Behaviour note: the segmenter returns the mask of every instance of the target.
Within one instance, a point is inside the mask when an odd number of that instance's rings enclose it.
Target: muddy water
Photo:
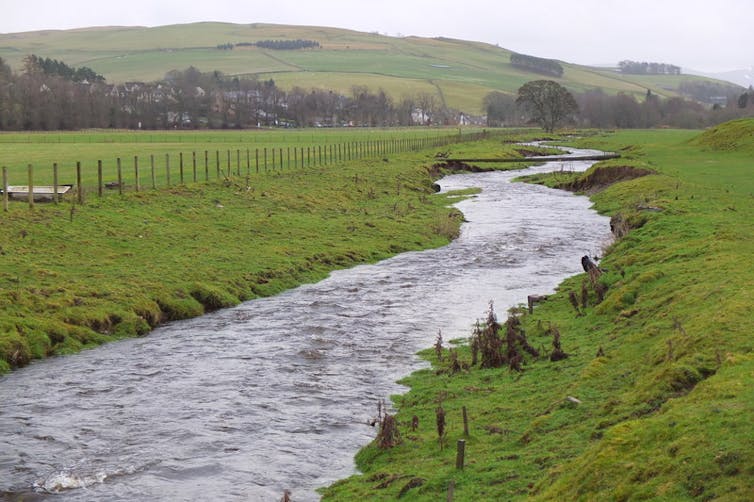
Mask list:
[[[0,379],[0,492],[8,498],[71,500],[279,500],[286,488],[296,501],[317,500],[315,489],[354,472],[353,454],[375,435],[367,421],[376,414],[376,402],[403,389],[393,382],[423,364],[412,354],[431,345],[440,329],[445,340],[469,335],[474,321],[482,317],[490,299],[498,312],[525,300],[527,294],[547,293],[566,276],[579,272],[581,255],[598,251],[609,237],[608,220],[593,213],[586,198],[530,185],[508,182],[521,171],[454,175],[439,181],[444,190],[479,187],[482,194],[456,204],[466,217],[460,238],[442,249],[403,254],[380,263],[336,272],[324,281],[191,320],[162,327],[145,338],[117,342],[76,355],[39,362]],[[588,162],[560,162],[527,170],[586,169]]]

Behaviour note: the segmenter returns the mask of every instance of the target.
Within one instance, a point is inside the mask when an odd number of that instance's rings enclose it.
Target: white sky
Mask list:
[[[267,23],[330,26],[393,35],[441,36],[486,42],[519,52],[582,64],[614,64],[623,59],[672,63],[686,68],[710,72],[752,68],[754,64],[754,0],[458,0],[117,0],[0,0],[0,33],[98,26],[154,26],[202,21],[221,21],[237,23]]]

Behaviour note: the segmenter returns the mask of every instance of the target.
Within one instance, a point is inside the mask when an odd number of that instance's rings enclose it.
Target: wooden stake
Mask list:
[[[457,447],[456,468],[461,471],[464,467],[465,453],[465,440],[459,439],[457,442]]]
[[[8,178],[7,167],[3,166],[2,168],[3,188],[3,208],[6,213],[9,209],[8,204]]]

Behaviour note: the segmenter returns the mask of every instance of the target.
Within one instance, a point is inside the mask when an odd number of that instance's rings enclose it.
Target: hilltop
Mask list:
[[[18,71],[22,68],[24,58],[31,54],[60,60],[72,66],[86,66],[105,76],[109,82],[152,81],[162,78],[170,69],[182,70],[192,66],[206,72],[216,70],[232,76],[255,76],[261,79],[272,79],[285,91],[294,87],[327,89],[349,94],[353,86],[366,86],[372,90],[382,89],[395,99],[408,95],[428,94],[451,108],[471,113],[481,113],[483,97],[492,90],[513,93],[527,81],[543,78],[542,74],[512,66],[510,50],[484,43],[445,38],[396,37],[325,27],[204,22],[156,27],[102,27],[68,30],[0,34],[0,56]],[[692,75],[623,75],[612,69],[582,66],[560,61],[564,74],[556,79],[575,93],[599,87],[611,95],[620,92],[643,97],[649,89],[655,96],[674,97],[680,95],[679,89],[690,82],[721,82]],[[318,42],[319,47],[293,50],[277,50],[250,45],[263,40],[302,40]]]

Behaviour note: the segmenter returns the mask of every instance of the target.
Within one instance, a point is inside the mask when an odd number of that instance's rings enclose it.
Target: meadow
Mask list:
[[[422,353],[433,365],[402,380],[411,390],[392,399],[398,409],[392,447],[380,447],[376,439],[355,458],[362,473],[323,490],[324,500],[393,500],[401,495],[414,500],[440,500],[453,494],[454,500],[748,500],[754,491],[754,385],[753,297],[754,281],[754,178],[752,172],[754,121],[743,119],[703,132],[669,130],[623,131],[581,139],[578,145],[622,152],[623,158],[601,163],[583,175],[549,177],[550,185],[578,187],[591,196],[598,210],[611,215],[616,239],[599,262],[602,273],[593,283],[586,273],[569,279],[529,314],[525,306],[497,313],[502,347],[509,346],[521,334],[540,355],[508,360],[502,367],[483,367],[473,361],[474,344],[465,338]],[[465,466],[457,468],[456,441],[465,439]],[[627,171],[642,168],[651,174],[620,181]],[[464,434],[464,412],[468,418],[468,434]],[[511,313],[521,323],[506,322]]]
[[[27,185],[29,164],[33,166],[35,185],[51,185],[53,181],[53,164],[58,164],[60,184],[76,184],[76,164],[81,163],[83,184],[88,192],[97,191],[98,176],[97,167],[101,161],[104,183],[117,181],[117,165],[120,158],[123,183],[134,190],[135,183],[134,157],[138,158],[140,185],[152,188],[151,165],[155,166],[155,185],[165,187],[170,167],[172,183],[180,182],[180,160],[183,155],[184,181],[205,181],[209,178],[216,179],[231,171],[239,175],[256,174],[299,166],[328,165],[348,159],[378,157],[457,139],[483,132],[481,128],[413,128],[409,129],[335,128],[316,129],[232,131],[110,131],[7,133],[0,134],[0,167],[8,167],[9,185]]]

